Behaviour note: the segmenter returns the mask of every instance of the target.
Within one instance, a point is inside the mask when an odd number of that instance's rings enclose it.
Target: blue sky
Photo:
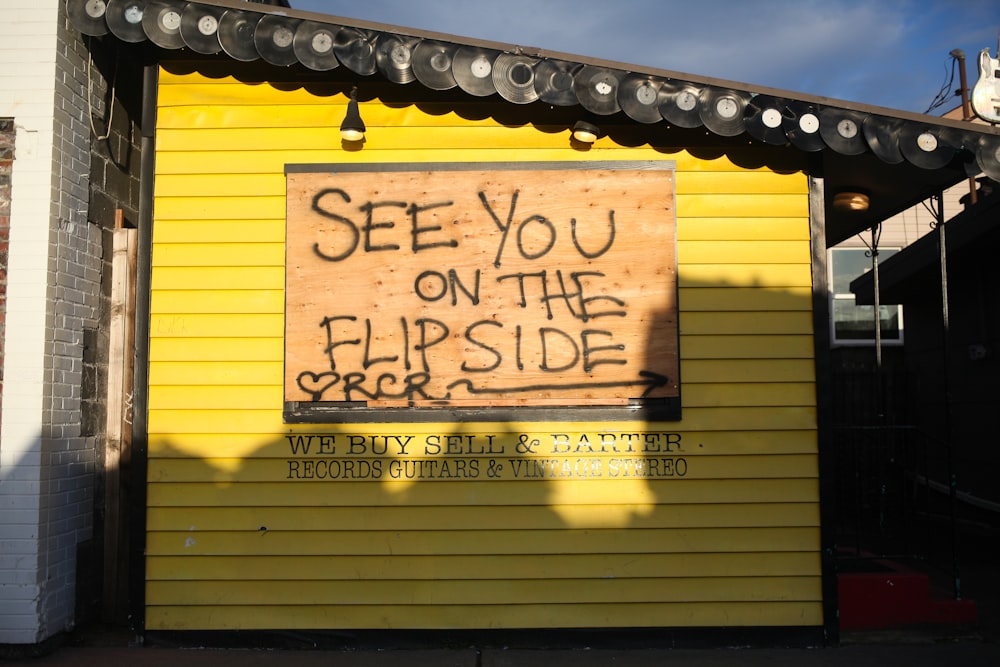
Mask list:
[[[970,89],[978,78],[978,55],[984,47],[996,58],[1000,28],[1000,0],[685,0],[351,0],[289,0],[296,9],[557,51],[916,112],[926,112],[953,71],[950,52],[957,48],[964,52]],[[950,95],[946,104],[932,113],[941,113],[961,102]],[[952,90],[959,87],[957,73]]]

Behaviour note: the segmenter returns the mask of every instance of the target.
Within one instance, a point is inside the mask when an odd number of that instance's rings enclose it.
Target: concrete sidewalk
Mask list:
[[[693,649],[603,647],[599,648],[537,649],[492,647],[388,649],[231,649],[128,646],[128,637],[122,634],[72,637],[64,644],[41,656],[1,660],[3,664],[40,667],[226,667],[230,665],[244,667],[505,667],[645,667],[665,665],[672,667],[717,667],[767,665],[771,667],[894,667],[901,664],[910,667],[1000,667],[1000,643],[979,633],[952,635],[931,630],[848,634],[839,646],[827,648],[715,648]]]
[[[47,656],[10,661],[4,664],[44,667],[133,667],[225,667],[230,664],[245,667],[316,667],[321,666],[348,667],[563,667],[594,667],[612,665],[619,667],[648,667],[656,665],[714,667],[766,665],[773,667],[849,666],[854,667],[928,667],[946,665],[953,667],[997,667],[1000,663],[1000,645],[976,641],[962,641],[950,643],[881,644],[854,645],[817,649],[651,649],[621,650],[607,649],[531,650],[519,649],[363,650],[359,651],[301,650],[187,649],[104,647],[64,647]]]

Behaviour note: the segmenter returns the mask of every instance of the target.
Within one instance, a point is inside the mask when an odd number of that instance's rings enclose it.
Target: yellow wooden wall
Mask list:
[[[337,131],[347,100],[298,88],[162,71],[159,90],[151,295],[146,625],[149,630],[203,629],[488,628],[551,627],[816,626],[822,623],[818,476],[806,177],[738,167],[725,157],[705,161],[684,152],[620,147],[605,137],[587,152],[571,149],[566,128],[499,125],[494,119],[468,120],[440,105],[361,103],[369,135],[362,151],[344,151]],[[639,160],[675,160],[683,420],[663,423],[283,425],[282,407],[285,163]],[[518,436],[630,431],[679,432],[688,473],[672,478],[398,481],[288,480],[289,434],[497,434],[513,446]],[[470,101],[472,111],[496,101]]]

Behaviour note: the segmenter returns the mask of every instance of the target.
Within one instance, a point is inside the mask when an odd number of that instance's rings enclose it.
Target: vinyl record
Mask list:
[[[375,43],[379,34],[371,31],[345,26],[338,31],[335,37],[333,49],[340,63],[356,74],[367,76],[375,73],[377,69],[375,54]]]
[[[312,21],[304,21],[297,26],[293,40],[293,51],[297,58],[305,67],[317,71],[327,71],[338,67],[339,63],[333,50],[335,37],[340,27]]]
[[[788,103],[785,99],[762,95],[756,95],[747,103],[744,115],[744,121],[747,133],[752,137],[764,143],[772,145],[785,145],[789,143],[783,125],[784,111]]]
[[[937,129],[917,123],[905,123],[900,131],[899,136],[899,147],[900,151],[907,161],[923,169],[938,169],[948,164],[955,155],[955,149],[948,137]]]
[[[452,62],[452,73],[460,88],[471,95],[483,97],[496,93],[497,89],[493,81],[494,62],[499,54],[498,51],[468,46],[464,46],[457,49]]]
[[[1000,138],[996,137],[984,137],[981,138],[976,149],[976,162],[984,174],[994,181],[1000,183]]]
[[[145,41],[147,37],[142,24],[147,0],[108,0],[105,19],[112,33],[124,42],[135,43]]]
[[[586,65],[574,76],[574,90],[581,105],[587,110],[599,115],[609,115],[617,112],[621,109],[616,98],[622,74],[612,69],[588,65]]]
[[[256,27],[254,34],[254,44],[261,58],[271,64],[278,66],[288,66],[298,61],[293,48],[294,36],[300,20],[278,15],[263,15]]]
[[[260,58],[254,42],[254,32],[261,17],[259,13],[231,9],[226,11],[219,22],[218,35],[223,51],[235,60],[247,62],[254,61]]]
[[[662,92],[663,80],[654,77],[632,73],[625,76],[619,85],[618,94],[618,102],[623,111],[632,119],[642,123],[656,123],[662,120],[659,109],[662,98],[666,95]]]
[[[108,33],[109,29],[105,19],[108,4],[103,0],[66,0],[66,7],[67,15],[75,28],[84,35],[95,36],[101,36]]]
[[[181,17],[183,10],[183,5],[180,1],[168,0],[153,0],[147,4],[143,15],[142,24],[145,33],[155,45],[168,49],[178,49],[184,47],[184,42],[180,32]]]
[[[699,112],[699,99],[701,92],[701,88],[688,83],[674,81],[664,83],[661,89],[664,95],[659,108],[661,116],[670,123],[678,127],[689,128],[701,127],[702,123]]]
[[[570,106],[580,103],[573,88],[574,84],[574,74],[581,66],[577,64],[559,60],[546,59],[539,61],[535,68],[534,75],[534,86],[540,100],[558,106]]]
[[[822,150],[825,145],[819,132],[820,124],[820,110],[812,104],[796,102],[790,102],[785,108],[782,126],[788,139],[795,147],[808,152],[814,152]]]
[[[376,64],[379,71],[390,81],[401,84],[411,83],[416,80],[412,67],[412,56],[414,48],[419,41],[415,38],[411,38],[393,34],[385,33],[378,40],[376,47]]]
[[[737,136],[745,131],[744,115],[749,97],[746,93],[720,88],[708,87],[701,91],[699,98],[699,115],[704,125],[714,133],[723,136]]]
[[[219,53],[222,49],[218,34],[219,22],[226,10],[220,7],[190,3],[186,6],[181,15],[180,33],[186,45],[197,53],[209,55]]]
[[[862,129],[866,114],[846,109],[824,107],[819,114],[820,126],[819,131],[824,143],[838,153],[845,155],[858,155],[868,150],[868,146]]]
[[[413,56],[412,65],[415,76],[423,85],[435,90],[447,90],[457,86],[457,82],[452,72],[452,62],[457,48],[453,45],[431,40],[423,40],[413,49]]]
[[[903,123],[899,120],[881,116],[871,115],[863,121],[862,128],[865,139],[870,149],[880,160],[889,164],[898,164],[903,162],[904,158],[900,150],[899,139],[900,133]]]
[[[535,68],[539,61],[535,58],[507,53],[502,53],[496,59],[493,70],[493,82],[501,97],[508,101],[518,104],[526,104],[538,100],[538,95],[534,84]]]

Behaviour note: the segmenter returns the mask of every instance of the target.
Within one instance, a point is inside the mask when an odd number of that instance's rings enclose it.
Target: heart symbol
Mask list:
[[[297,376],[296,381],[300,389],[312,396],[311,401],[321,401],[324,393],[330,388],[338,383],[342,377],[339,374],[333,371],[322,372],[317,374],[310,371],[304,371]]]

